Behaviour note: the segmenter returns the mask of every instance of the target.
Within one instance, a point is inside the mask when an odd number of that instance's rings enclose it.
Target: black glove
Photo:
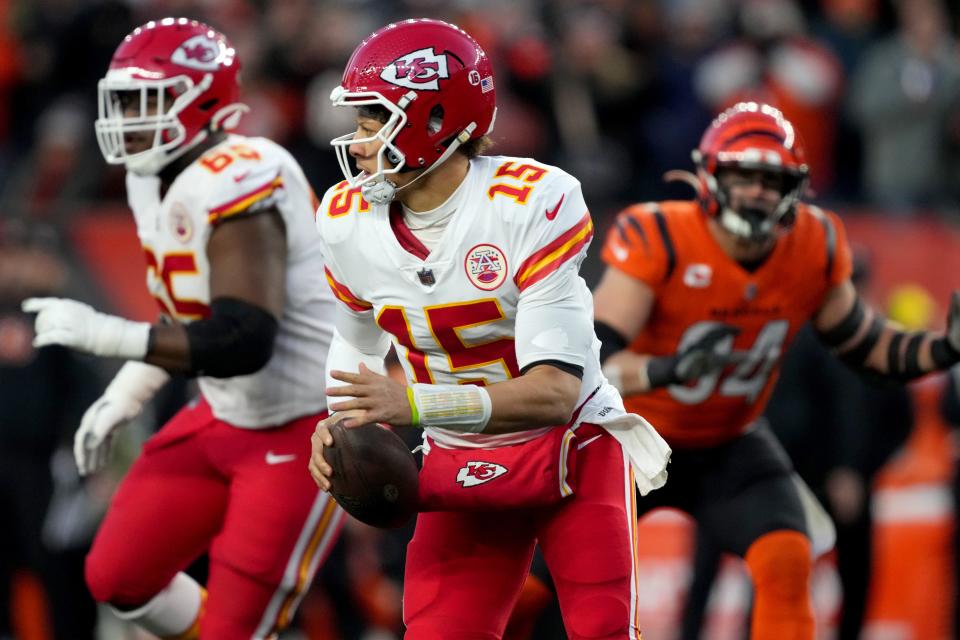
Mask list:
[[[954,291],[951,296],[951,300],[946,325],[946,332],[944,336],[933,341],[931,348],[931,354],[937,369],[946,369],[960,361],[960,292]]]
[[[730,325],[719,325],[706,332],[703,336],[674,355],[651,358],[647,366],[647,374],[651,389],[674,384],[683,384],[720,370],[735,360],[732,349],[718,351],[718,345],[727,337],[735,336],[740,332],[740,328]]]
[[[956,354],[960,354],[960,292],[954,291],[951,295],[951,302],[947,320],[946,337],[949,344]]]

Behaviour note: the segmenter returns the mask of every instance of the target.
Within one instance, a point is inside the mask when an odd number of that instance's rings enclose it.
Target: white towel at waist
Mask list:
[[[618,441],[630,460],[634,473],[636,485],[641,495],[645,495],[651,491],[662,487],[667,481],[667,468],[672,450],[667,443],[645,419],[638,415],[616,409],[603,416],[589,416],[588,421],[603,427]]]

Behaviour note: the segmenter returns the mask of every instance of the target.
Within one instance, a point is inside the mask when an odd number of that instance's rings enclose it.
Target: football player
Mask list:
[[[356,48],[331,99],[335,105],[356,108],[356,131],[332,141],[347,179],[326,192],[317,214],[330,286],[338,299],[327,389],[337,414],[317,426],[310,469],[321,488],[329,489],[332,471],[321,455],[333,443],[328,427],[343,419],[346,427],[377,421],[424,428],[424,459],[420,482],[422,508],[407,552],[403,607],[408,639],[500,638],[525,577],[537,539],[555,580],[569,638],[638,638],[634,526],[634,479],[642,494],[663,484],[669,449],[642,418],[624,412],[617,392],[602,379],[591,317],[591,296],[578,272],[594,230],[578,181],[560,169],[526,158],[484,156],[496,114],[495,82],[490,61],[477,43],[458,27],[435,20],[407,20],[376,31]],[[382,376],[383,360],[391,340],[399,355],[409,387]]]
[[[809,589],[814,553],[832,545],[832,528],[822,520],[822,511],[793,472],[787,456],[760,417],[775,382],[783,355],[801,326],[810,320],[824,344],[851,367],[907,381],[960,361],[960,296],[952,296],[946,335],[927,332],[905,333],[862,302],[851,282],[851,254],[842,223],[835,214],[800,201],[809,175],[798,133],[776,108],[750,101],[733,106],[713,120],[693,154],[697,174],[679,174],[697,187],[697,200],[640,204],[623,210],[608,234],[602,256],[608,267],[594,294],[597,332],[602,341],[603,373],[623,392],[627,408],[650,418],[673,448],[671,483],[638,503],[641,513],[665,505],[689,512],[723,549],[745,558],[755,589],[751,637],[759,639],[814,638],[814,620]]]
[[[138,27],[120,44],[99,87],[98,141],[106,161],[127,168],[127,193],[147,262],[146,282],[160,309],[160,321],[151,325],[99,312],[78,301],[48,298],[28,300],[23,308],[36,313],[36,345],[60,344],[97,355],[128,360],[99,400],[85,414],[75,440],[75,458],[82,474],[93,473],[105,463],[115,431],[136,415],[172,374],[197,376],[201,394],[148,441],[119,488],[87,558],[86,581],[95,600],[109,604],[118,615],[161,637],[268,638],[286,626],[340,527],[344,514],[304,471],[310,451],[307,442],[317,420],[326,415],[322,384],[332,327],[333,298],[315,277],[324,264],[312,225],[316,200],[300,167],[287,152],[269,140],[231,134],[246,107],[238,102],[240,58],[224,35],[194,20],[169,18]],[[182,570],[206,550],[210,553],[209,594]]]

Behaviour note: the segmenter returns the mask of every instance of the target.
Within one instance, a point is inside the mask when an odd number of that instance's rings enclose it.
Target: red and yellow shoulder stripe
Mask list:
[[[576,224],[550,243],[527,258],[519,267],[514,277],[514,282],[520,291],[542,280],[559,269],[566,262],[577,255],[580,251],[591,239],[593,235],[593,224],[588,211]]]
[[[209,210],[208,215],[208,223],[215,224],[230,217],[244,212],[257,202],[272,195],[276,190],[283,187],[283,180],[279,174],[268,182],[224,204]]]
[[[368,310],[372,308],[371,304],[359,298],[345,285],[337,281],[327,267],[324,267],[327,282],[336,298],[345,304],[350,309],[360,312]]]

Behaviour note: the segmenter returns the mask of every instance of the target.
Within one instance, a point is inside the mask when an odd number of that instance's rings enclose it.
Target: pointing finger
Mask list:
[[[22,301],[21,308],[24,312],[31,313],[39,312],[56,300],[56,298],[41,298],[33,297]]]

